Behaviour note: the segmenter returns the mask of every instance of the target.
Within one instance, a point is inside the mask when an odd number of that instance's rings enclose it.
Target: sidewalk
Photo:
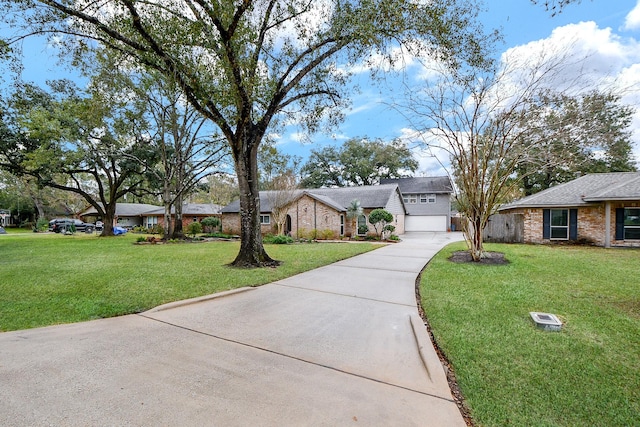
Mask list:
[[[380,425],[465,426],[452,397],[444,374],[415,306],[415,279],[429,259],[448,242],[462,239],[458,233],[426,233],[403,235],[403,242],[264,286],[231,292],[225,295],[159,307],[138,315],[0,334],[0,425],[123,426],[175,425],[186,426]]]

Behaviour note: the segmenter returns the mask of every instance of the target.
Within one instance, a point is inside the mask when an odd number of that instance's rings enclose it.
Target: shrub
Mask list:
[[[336,234],[333,230],[327,229],[325,229],[320,232],[320,239],[325,240],[332,240],[336,238]]]
[[[146,231],[150,234],[155,234],[164,235],[164,227],[160,225],[157,224],[155,225]]]
[[[358,228],[358,234],[361,235],[366,235],[368,232],[368,226],[366,225],[360,225]]]
[[[203,233],[202,232],[202,224],[199,222],[191,222],[187,227],[187,234],[192,236],[194,239],[197,234]]]
[[[48,221],[44,218],[39,218],[36,223],[34,229],[34,231],[38,231],[39,232],[48,230]]]
[[[268,235],[263,238],[265,243],[278,244],[289,244],[294,242],[294,241],[291,237],[284,235]]]
[[[201,220],[201,223],[204,228],[205,233],[212,233],[216,231],[217,231],[221,224],[221,222],[219,218],[215,217],[208,217]]]

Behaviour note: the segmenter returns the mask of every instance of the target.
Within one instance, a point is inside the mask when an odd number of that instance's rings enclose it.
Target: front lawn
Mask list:
[[[284,278],[374,249],[379,245],[364,243],[316,243],[287,245],[266,245],[267,252],[274,258],[284,263],[277,268],[241,270],[225,266],[237,256],[239,242],[217,242],[155,245],[134,245],[137,235],[129,235],[106,238],[78,233],[72,236],[46,233],[24,233],[0,235],[0,332],[63,323],[67,323],[140,312],[165,303],[247,286],[256,286]]]
[[[453,366],[462,393],[477,426],[630,426],[640,424],[640,250],[561,246],[487,245],[487,250],[504,252],[510,263],[502,266],[458,264],[446,260],[454,251],[464,249],[464,243],[448,246],[433,259],[423,274],[420,288],[423,307],[437,342]],[[565,323],[562,332],[546,332],[535,328],[529,316],[530,311],[556,313]]]

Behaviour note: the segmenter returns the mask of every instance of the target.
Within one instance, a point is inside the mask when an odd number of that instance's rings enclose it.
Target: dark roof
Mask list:
[[[345,211],[350,203],[355,199],[359,200],[362,208],[369,209],[380,208],[385,207],[393,195],[399,189],[396,184],[352,187],[309,189],[305,189],[297,190],[293,197],[293,201],[305,194],[339,211]],[[270,191],[260,191],[260,209],[262,213],[271,212],[271,199],[269,196]],[[222,213],[237,213],[240,209],[240,204],[238,199],[231,203],[222,209]]]
[[[215,215],[220,213],[222,206],[215,204],[197,204],[187,203],[183,204],[182,213],[184,215]],[[150,211],[144,212],[145,215],[164,215],[164,207],[159,207]],[[175,206],[172,206],[171,213],[174,214],[175,212]]]
[[[517,208],[575,206],[587,205],[594,202],[628,200],[640,200],[640,172],[621,172],[619,173],[610,173],[588,174],[569,182],[558,185],[502,206],[499,210],[505,210]]]
[[[440,176],[436,177],[415,177],[391,179],[381,179],[380,184],[397,184],[403,194],[413,194],[436,193],[453,193],[453,187],[450,178],[447,176]]]

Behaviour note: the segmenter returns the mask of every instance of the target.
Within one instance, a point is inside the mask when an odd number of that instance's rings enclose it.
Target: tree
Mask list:
[[[379,183],[380,179],[406,177],[417,169],[418,163],[413,157],[412,153],[406,145],[398,140],[387,143],[379,139],[370,140],[366,139],[348,139],[339,150],[332,146],[326,147],[321,150],[312,150],[308,161],[303,167],[301,171],[304,177],[302,187],[309,188],[373,185]]]
[[[389,212],[383,209],[375,209],[369,213],[369,222],[373,225],[377,235],[382,241],[383,233],[389,223],[393,222],[393,215]]]
[[[296,198],[298,194],[298,185],[296,177],[291,174],[283,174],[273,179],[270,184],[270,190],[264,193],[265,194],[271,208],[271,215],[277,228],[277,235],[284,234],[286,220],[288,213],[288,209],[290,205]]]
[[[333,125],[342,118],[341,111],[347,101],[345,84],[349,76],[348,65],[379,55],[393,59],[393,48],[401,46],[408,52],[418,55],[430,55],[454,67],[463,62],[480,62],[484,61],[482,32],[473,22],[478,10],[473,2],[458,0],[439,0],[424,2],[393,0],[316,2],[307,0],[245,0],[241,1],[181,0],[167,3],[130,0],[114,0],[107,2],[72,2],[57,0],[36,0],[27,2],[2,0],[4,17],[15,29],[21,25],[31,34],[73,35],[57,39],[72,45],[72,50],[87,49],[87,39],[95,41],[119,54],[124,58],[174,79],[191,105],[219,127],[231,150],[240,191],[241,246],[233,266],[261,266],[275,263],[264,250],[260,230],[257,156],[260,145],[269,130],[284,124],[288,119],[302,120],[301,126],[309,132],[317,131],[324,120]],[[13,45],[22,38],[22,34],[7,43]]]
[[[353,235],[357,234],[356,226],[357,220],[363,213],[363,209],[361,203],[358,199],[354,199],[348,204],[346,212],[347,217],[351,222],[351,230]]]
[[[217,172],[216,168],[223,165],[228,154],[227,145],[206,126],[208,121],[189,104],[183,103],[184,95],[174,82],[165,78],[161,73],[147,72],[136,82],[124,77],[131,91],[137,95],[137,102],[141,110],[146,112],[153,135],[151,139],[160,156],[160,162],[150,171],[160,183],[160,192],[150,190],[162,197],[164,208],[164,238],[180,239],[184,237],[182,222],[183,200],[202,180]]]
[[[138,115],[119,102],[117,96],[111,96],[90,86],[88,93],[82,93],[69,82],[52,82],[52,94],[32,85],[18,86],[11,99],[5,121],[13,130],[14,138],[2,140],[3,157],[0,166],[19,175],[27,175],[36,178],[39,185],[74,193],[84,198],[87,203],[95,207],[105,224],[102,235],[112,235],[117,200],[125,195],[141,188],[145,180],[143,174],[153,161],[154,151],[149,149],[149,141],[139,127]]]
[[[517,166],[516,172],[522,184],[522,190],[525,195],[530,195],[548,188],[556,184],[570,181],[585,173],[622,172],[635,170],[632,154],[631,132],[629,128],[635,109],[620,103],[620,96],[609,92],[592,91],[578,96],[551,93],[541,97],[536,104],[530,105],[524,113],[522,126],[530,127],[531,132],[523,135],[522,143],[530,145],[528,158]],[[530,125],[537,122],[535,127]]]
[[[434,82],[430,82],[423,90],[412,89],[408,95],[408,108],[416,123],[420,123],[429,144],[432,148],[444,150],[449,155],[457,190],[456,200],[460,211],[466,218],[463,227],[472,259],[478,261],[485,256],[483,245],[483,231],[490,217],[520,183],[513,177],[518,166],[531,161],[533,148],[544,142],[535,137],[524,143],[524,139],[541,134],[538,128],[540,121],[526,121],[526,113],[532,105],[544,105],[543,99],[550,93],[549,84],[558,81],[559,76],[563,76],[567,63],[564,55],[536,58],[538,59],[506,57],[501,68],[492,72],[471,68],[460,74],[442,73]],[[572,87],[571,82],[564,82],[566,87]]]

